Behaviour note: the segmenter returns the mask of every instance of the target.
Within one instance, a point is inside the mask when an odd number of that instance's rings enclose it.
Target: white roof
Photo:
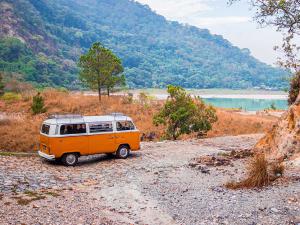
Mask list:
[[[129,117],[124,115],[115,115],[117,116],[111,115],[105,115],[101,116],[79,116],[73,117],[75,118],[69,117],[53,118],[45,120],[44,123],[51,124],[71,124],[86,123],[101,122],[116,121],[114,120],[121,121],[131,121],[133,120]]]

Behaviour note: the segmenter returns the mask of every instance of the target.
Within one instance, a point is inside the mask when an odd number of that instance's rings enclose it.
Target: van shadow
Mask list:
[[[106,155],[100,155],[84,156],[79,158],[79,162],[78,162],[77,166],[91,165],[103,162],[109,162],[113,163],[118,162],[118,163],[123,161],[124,160],[128,160],[141,157],[140,156],[140,154],[134,153],[131,153],[127,159],[119,159],[114,156]]]
[[[99,163],[104,162],[118,163],[124,161],[121,159],[116,158],[113,154],[112,156],[110,155],[100,154],[98,155],[84,156],[80,157],[76,166],[82,166],[91,165]],[[131,159],[140,158],[141,157],[140,153],[131,153],[127,159],[123,159],[125,160],[129,160]],[[57,161],[44,161],[47,163],[51,165],[56,165],[56,166],[60,165],[63,166],[63,164],[61,162]]]

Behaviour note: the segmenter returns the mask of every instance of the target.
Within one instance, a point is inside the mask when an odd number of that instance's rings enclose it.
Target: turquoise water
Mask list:
[[[256,99],[228,98],[204,98],[206,99],[202,99],[207,103],[211,104],[214,106],[224,108],[242,108],[243,110],[250,111],[258,111],[270,108],[271,104],[275,105],[276,109],[285,110],[289,107],[286,100],[266,99]]]

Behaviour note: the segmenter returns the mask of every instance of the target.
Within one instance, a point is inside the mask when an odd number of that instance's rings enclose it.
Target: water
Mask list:
[[[192,90],[189,92],[193,97],[198,96],[208,103],[216,107],[225,108],[240,108],[246,111],[261,111],[270,108],[273,104],[277,110],[286,110],[288,107],[287,100],[288,96],[287,93],[280,91],[254,90],[241,90],[219,89],[200,89],[196,90]],[[138,95],[141,91],[146,93],[158,100],[166,100],[169,96],[166,92],[166,90],[158,89],[157,90],[153,89],[154,90],[137,90],[134,94],[134,98],[139,99]]]
[[[269,108],[273,104],[275,105],[276,109],[285,110],[289,107],[288,106],[287,100],[279,99],[255,99],[235,98],[202,98],[205,102],[217,107],[224,108],[242,108],[243,110],[250,111],[258,111],[263,110]]]

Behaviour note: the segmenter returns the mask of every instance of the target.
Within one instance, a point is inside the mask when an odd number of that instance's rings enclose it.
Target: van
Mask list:
[[[124,159],[128,157],[131,151],[136,151],[140,149],[140,133],[134,124],[131,118],[119,113],[114,113],[114,114],[103,116],[92,116],[70,115],[56,115],[51,117],[43,122],[40,131],[40,147],[38,153],[41,157],[50,160],[58,160],[67,166],[74,166],[77,164],[79,156],[85,156],[89,155],[106,153],[107,154],[113,154],[120,158]]]

